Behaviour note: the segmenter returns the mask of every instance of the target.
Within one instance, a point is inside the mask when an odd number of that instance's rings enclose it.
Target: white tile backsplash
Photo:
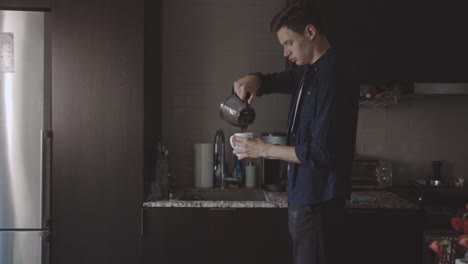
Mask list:
[[[468,95],[439,95],[437,96],[412,96],[408,98],[404,98],[396,105],[383,109],[360,109],[358,132],[358,144],[355,152],[361,155],[374,155],[392,160],[394,168],[394,184],[403,185],[407,183],[408,179],[421,179],[432,176],[432,160],[438,160],[442,161],[441,174],[447,177],[464,177],[468,179],[468,123]]]

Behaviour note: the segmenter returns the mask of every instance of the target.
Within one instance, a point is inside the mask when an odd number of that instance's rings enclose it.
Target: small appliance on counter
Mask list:
[[[262,158],[262,164],[263,172],[262,170],[263,185],[263,189],[267,191],[276,192],[282,192],[286,191],[287,179],[287,168],[288,162],[273,158],[266,158]],[[286,133],[262,133],[262,140],[266,143],[278,145],[286,145]]]
[[[352,165],[352,188],[356,190],[357,189],[386,189],[392,187],[392,166],[391,161],[374,158],[364,157],[354,158]]]

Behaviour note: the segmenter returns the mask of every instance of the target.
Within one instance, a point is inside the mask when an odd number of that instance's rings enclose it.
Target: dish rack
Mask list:
[[[359,106],[363,108],[372,108],[374,109],[387,107],[391,105],[394,105],[398,103],[399,98],[396,94],[393,98],[389,99],[369,99],[363,98],[365,99],[360,99]]]
[[[374,95],[370,98],[366,98],[366,94],[370,91],[372,86],[366,85],[361,85],[361,92],[359,106],[362,108],[370,108],[375,109],[380,108],[384,108],[392,105],[396,105],[399,101],[401,97],[402,91],[406,92],[409,89],[403,85],[379,86],[380,92]]]

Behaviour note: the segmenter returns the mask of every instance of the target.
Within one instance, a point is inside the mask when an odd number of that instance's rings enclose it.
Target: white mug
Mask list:
[[[230,143],[233,149],[235,149],[236,148],[234,144],[234,136],[239,137],[248,138],[252,138],[254,137],[254,133],[252,132],[248,132],[246,133],[236,133],[230,137]]]

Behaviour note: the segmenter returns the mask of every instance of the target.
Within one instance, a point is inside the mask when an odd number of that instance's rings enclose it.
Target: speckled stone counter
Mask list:
[[[173,199],[157,201],[148,201],[143,204],[144,207],[165,207],[216,208],[287,208],[287,194],[284,192],[277,193],[273,192],[266,192],[261,190],[247,189],[240,189],[236,190],[227,190],[225,191],[246,192],[263,192],[267,201],[231,201],[187,200],[179,199],[180,195]],[[352,193],[351,199],[348,203],[348,208],[362,208],[375,209],[379,208],[398,209],[418,209],[417,205],[391,192],[385,191],[357,191]],[[197,191],[203,191],[207,192],[220,190],[206,189],[197,189]]]

